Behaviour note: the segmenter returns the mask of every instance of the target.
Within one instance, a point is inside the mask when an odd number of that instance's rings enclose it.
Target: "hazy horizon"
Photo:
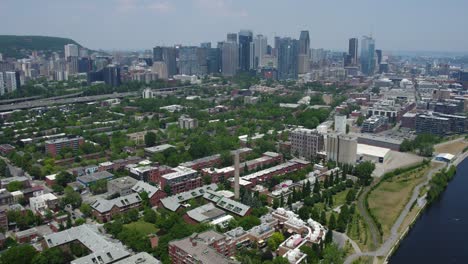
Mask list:
[[[31,1],[0,0],[0,16],[6,21],[11,21],[2,30],[1,34],[10,35],[40,35],[70,38],[91,49],[116,50],[146,50],[158,45],[198,45],[202,42],[210,42],[215,46],[217,41],[224,41],[228,32],[237,32],[241,29],[250,29],[255,34],[267,35],[269,44],[272,45],[274,36],[284,36],[298,38],[301,30],[310,30],[311,48],[321,48],[339,51],[346,51],[349,38],[372,34],[376,40],[376,48],[393,52],[429,52],[463,54],[468,53],[468,18],[463,12],[468,9],[468,2],[460,0],[437,1],[433,0],[391,1],[359,0],[355,1],[335,0],[326,1],[322,0],[313,1],[301,0],[280,1],[259,0],[255,1],[239,0],[106,0],[99,1],[85,0],[73,2],[57,0]]]

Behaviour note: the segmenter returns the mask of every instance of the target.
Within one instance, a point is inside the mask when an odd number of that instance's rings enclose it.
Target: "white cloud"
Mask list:
[[[172,11],[174,8],[172,4],[168,1],[154,0],[117,0],[116,11],[120,13],[125,13],[137,11],[139,12],[144,11],[152,11],[158,13],[166,13]]]
[[[237,9],[233,7],[233,1],[231,0],[195,0],[195,3],[201,8],[205,10],[210,12],[210,14],[219,16],[228,17],[246,17],[248,16],[248,12],[246,10],[242,9]]]
[[[166,13],[172,10],[173,8],[173,6],[168,2],[155,2],[148,5],[148,7],[149,9],[159,13]]]

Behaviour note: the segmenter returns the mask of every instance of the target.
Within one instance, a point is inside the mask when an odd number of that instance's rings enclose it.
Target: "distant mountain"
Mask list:
[[[6,35],[0,35],[0,53],[2,53],[4,57],[22,58],[26,58],[35,50],[44,52],[48,54],[53,52],[57,52],[64,53],[64,45],[69,44],[75,44],[81,47],[83,47],[72,39],[65,38],[44,36],[28,36]]]

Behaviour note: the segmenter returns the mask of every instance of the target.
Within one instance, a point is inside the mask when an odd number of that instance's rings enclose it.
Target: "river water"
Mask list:
[[[459,164],[456,175],[438,201],[429,206],[417,221],[390,260],[390,264],[412,264],[416,263],[433,264],[443,264],[458,263],[468,264],[468,157],[463,162]]]

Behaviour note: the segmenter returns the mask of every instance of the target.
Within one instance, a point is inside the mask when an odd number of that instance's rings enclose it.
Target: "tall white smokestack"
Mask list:
[[[234,177],[235,177],[234,181],[234,185],[235,199],[239,199],[240,194],[239,189],[239,151],[237,150],[235,151],[234,160],[235,173]]]

